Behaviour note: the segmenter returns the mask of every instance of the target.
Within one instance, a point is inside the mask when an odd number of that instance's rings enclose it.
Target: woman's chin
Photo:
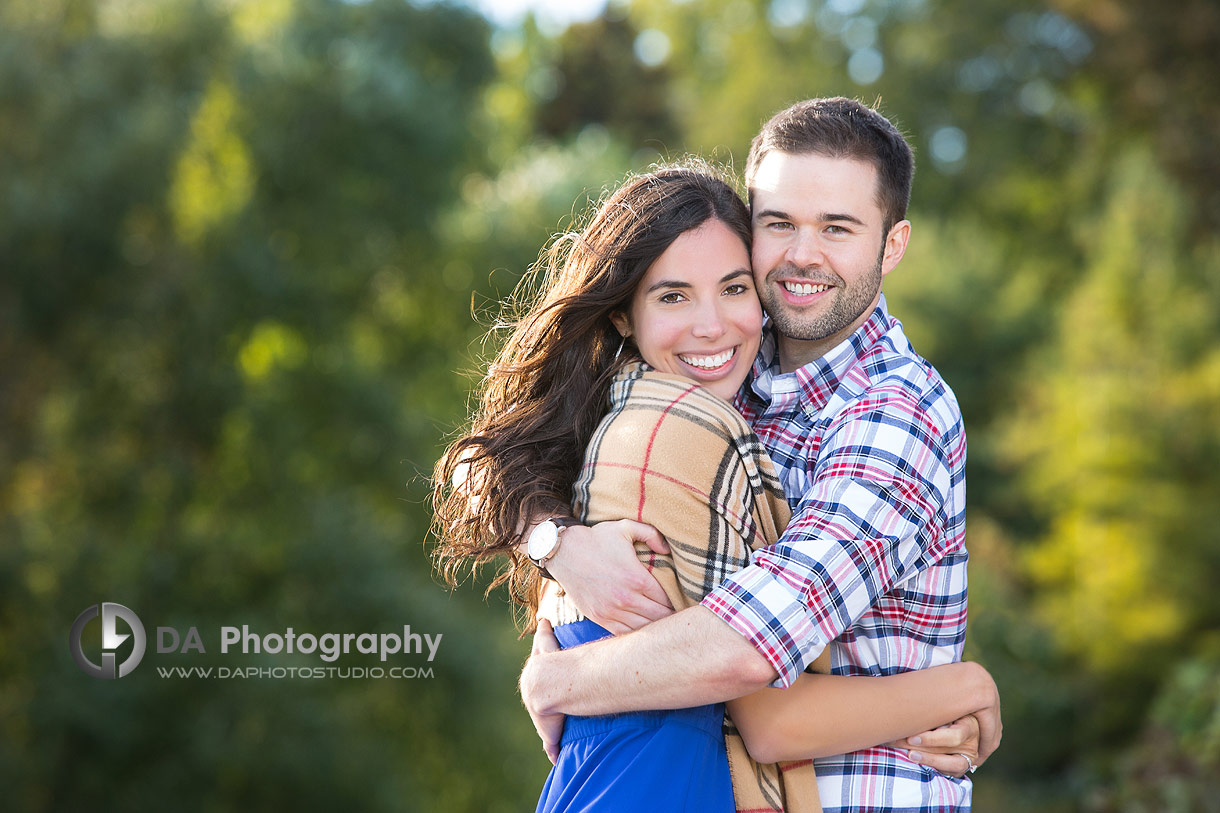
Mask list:
[[[731,369],[724,374],[714,378],[693,376],[688,373],[686,377],[690,378],[710,392],[725,401],[732,402],[745,379],[745,374],[735,369]]]
[[[721,399],[731,403],[748,375],[750,366],[748,362],[744,361],[747,357],[739,349],[730,360],[717,369],[708,369],[688,363],[677,356],[671,356],[653,361],[645,360],[649,365],[660,372],[679,376],[699,385]],[[749,362],[753,362],[753,357],[749,356]]]

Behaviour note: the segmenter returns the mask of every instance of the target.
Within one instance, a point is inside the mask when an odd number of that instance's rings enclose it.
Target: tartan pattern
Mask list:
[[[758,439],[735,408],[687,379],[654,371],[640,362],[623,368],[611,388],[611,407],[588,446],[579,481],[574,488],[574,513],[586,524],[629,517],[655,526],[671,547],[671,556],[658,556],[644,545],[637,545],[637,553],[665,589],[676,610],[695,605],[727,575],[747,565],[753,550],[776,542],[791,513],[774,468]],[[800,813],[820,810],[812,761],[764,765],[751,760],[735,727],[726,713],[724,726],[737,810]],[[576,617],[569,607],[566,617]]]
[[[822,358],[787,375],[778,373],[775,332],[768,330],[751,381],[737,401],[776,464],[794,514],[779,542],[754,556],[751,566],[730,576],[701,602],[751,641],[779,672],[778,686],[787,686],[818,655],[829,650],[833,673],[844,675],[886,675],[960,660],[965,634],[967,587],[964,532],[966,440],[957,399],[936,371],[914,352],[883,299],[854,335]],[[969,806],[971,782],[947,777],[913,763],[895,749],[877,748],[815,761],[825,811],[908,810],[958,810]]]

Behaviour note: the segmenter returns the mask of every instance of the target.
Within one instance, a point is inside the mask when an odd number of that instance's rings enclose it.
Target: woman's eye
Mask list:
[[[659,301],[666,304],[675,304],[683,300],[682,294],[675,292],[670,292],[663,295],[659,298]]]
[[[749,287],[742,283],[735,283],[725,288],[725,293],[729,295],[739,295],[749,291]]]

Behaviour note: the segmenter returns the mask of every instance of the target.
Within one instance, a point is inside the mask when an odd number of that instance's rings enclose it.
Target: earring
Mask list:
[[[625,345],[625,342],[627,337],[624,335],[621,340],[617,350],[612,361],[617,361]]]

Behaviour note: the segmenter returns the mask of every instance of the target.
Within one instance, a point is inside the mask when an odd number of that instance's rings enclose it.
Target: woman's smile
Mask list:
[[[736,347],[719,353],[702,355],[690,354],[678,354],[678,358],[685,363],[706,371],[716,370],[726,365],[736,355]]]

